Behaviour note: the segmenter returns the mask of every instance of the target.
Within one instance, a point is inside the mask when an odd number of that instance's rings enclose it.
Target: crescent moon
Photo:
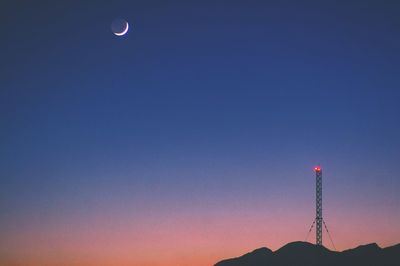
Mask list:
[[[126,34],[128,32],[129,28],[129,24],[128,22],[124,22],[126,23],[125,28],[122,32],[115,32],[113,33],[117,36],[122,36]]]

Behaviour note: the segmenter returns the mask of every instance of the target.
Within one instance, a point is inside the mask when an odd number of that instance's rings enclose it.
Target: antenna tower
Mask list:
[[[315,167],[314,166],[314,170],[316,179],[316,216],[309,230],[306,240],[307,242],[308,237],[312,230],[315,224],[316,226],[316,245],[318,246],[322,246],[323,244],[322,232],[324,226],[332,245],[335,250],[336,250],[336,248],[333,242],[328,229],[322,215],[322,169],[319,165]]]
[[[316,224],[316,245],[322,245],[322,228],[323,224],[322,207],[322,169],[318,166],[314,168],[316,176],[316,216],[315,220]]]

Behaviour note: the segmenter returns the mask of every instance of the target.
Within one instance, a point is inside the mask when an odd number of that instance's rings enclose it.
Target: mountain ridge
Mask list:
[[[396,266],[400,265],[400,244],[384,248],[379,247],[376,243],[372,243],[358,246],[354,248],[341,251],[332,251],[323,246],[319,246],[306,242],[297,241],[286,244],[277,250],[273,251],[266,247],[256,249],[239,257],[222,260],[213,266],[318,266],[376,266]]]

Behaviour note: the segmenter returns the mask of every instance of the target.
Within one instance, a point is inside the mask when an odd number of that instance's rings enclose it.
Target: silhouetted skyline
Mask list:
[[[317,266],[321,265],[328,266],[364,266],[369,265],[392,266],[397,266],[400,259],[400,244],[384,248],[379,247],[375,242],[367,245],[361,245],[357,247],[340,252],[330,250],[320,245],[315,245],[304,242],[293,242],[285,245],[274,252],[267,248],[260,248],[236,258],[227,259],[219,262],[213,266],[262,266],[266,265],[273,266],[290,266],[294,265],[299,266]]]

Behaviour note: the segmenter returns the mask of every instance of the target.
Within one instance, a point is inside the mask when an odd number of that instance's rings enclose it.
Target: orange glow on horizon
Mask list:
[[[86,220],[71,224],[60,224],[56,226],[40,225],[30,226],[2,237],[1,248],[9,252],[3,252],[0,265],[47,266],[67,265],[72,266],[109,266],[113,265],[124,266],[211,266],[223,259],[240,256],[257,248],[264,247],[276,250],[288,243],[294,241],[304,241],[304,236],[309,218],[313,214],[299,210],[289,214],[285,211],[265,209],[263,213],[257,210],[237,210],[230,213],[215,213],[210,215],[202,214],[197,215],[190,211],[165,217],[155,217],[158,223],[148,220],[135,220],[123,215],[106,220],[106,216],[93,218],[96,222]],[[375,226],[376,220],[372,219],[366,220],[364,226],[360,227],[359,223],[347,223],[352,220],[357,221],[357,215],[347,213],[348,221],[329,219],[329,226],[338,250],[353,248],[361,244],[376,242],[382,247],[394,244],[395,235],[400,235],[395,225],[389,224],[387,231],[383,232]],[[286,222],[297,220],[288,227]],[[313,241],[312,235],[308,241]]]

